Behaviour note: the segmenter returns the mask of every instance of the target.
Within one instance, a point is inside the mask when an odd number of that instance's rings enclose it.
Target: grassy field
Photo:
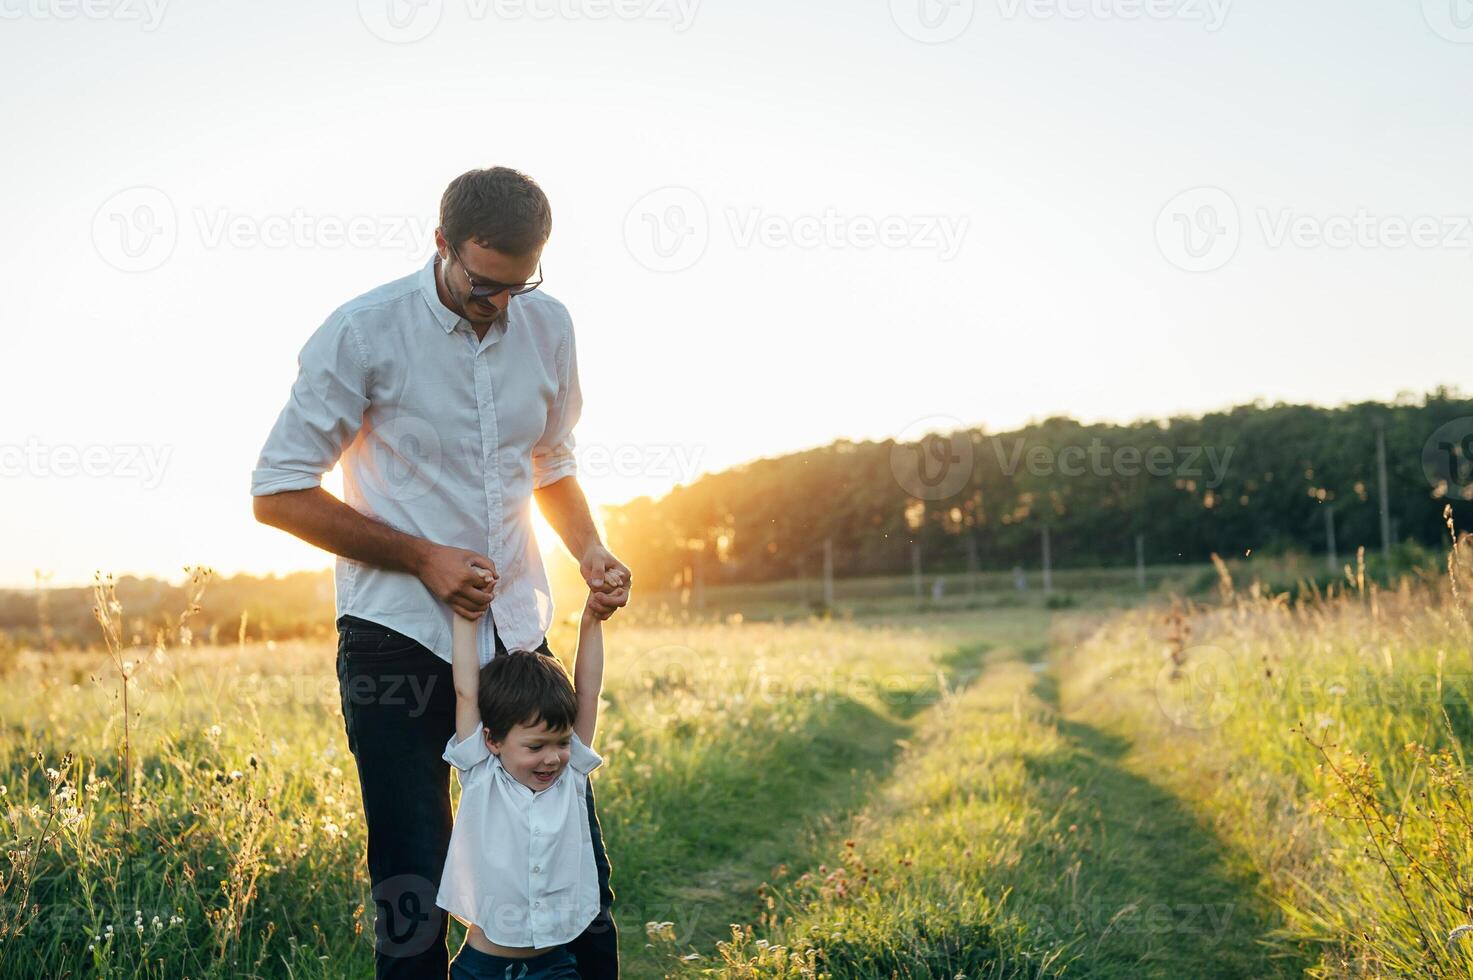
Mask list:
[[[1363,583],[1300,605],[1226,578],[1220,602],[1143,605],[1128,583],[1103,582],[1071,606],[907,607],[832,619],[678,621],[656,616],[608,624],[607,708],[598,746],[610,763],[595,776],[614,877],[625,971],[629,977],[851,978],[1469,976],[1472,963],[1458,928],[1473,916],[1473,809],[1461,759],[1471,734],[1468,604],[1446,579],[1384,592]],[[345,746],[331,645],[281,643],[18,657],[0,685],[0,811],[5,812],[0,913],[0,977],[369,976],[373,927],[356,772]],[[131,787],[124,778],[123,673],[127,674]],[[572,632],[559,625],[552,648],[567,651]]]

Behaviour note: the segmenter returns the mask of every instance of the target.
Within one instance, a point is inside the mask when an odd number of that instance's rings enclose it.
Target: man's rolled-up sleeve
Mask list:
[[[323,475],[334,467],[361,427],[368,404],[368,354],[349,317],[335,312],[305,343],[298,356],[299,372],[287,402],[267,438],[252,475],[251,495],[259,496],[320,486]]]
[[[539,489],[570,476],[576,475],[575,442],[573,430],[581,414],[583,402],[578,377],[575,339],[570,321],[559,360],[561,374],[559,392],[549,413],[547,428],[532,450],[533,488]]]

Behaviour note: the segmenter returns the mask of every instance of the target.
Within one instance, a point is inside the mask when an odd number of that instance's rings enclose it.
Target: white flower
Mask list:
[[[223,733],[223,728],[218,724],[213,724],[207,730],[207,735],[213,738],[219,738]]]

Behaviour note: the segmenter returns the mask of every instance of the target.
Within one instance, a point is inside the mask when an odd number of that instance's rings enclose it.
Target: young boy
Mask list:
[[[443,757],[460,771],[461,795],[436,904],[468,925],[467,939],[450,966],[451,980],[578,980],[574,957],[564,944],[579,936],[600,912],[598,884],[586,806],[587,777],[604,760],[592,750],[604,660],[601,624],[586,604],[582,615],[572,683],[555,657],[517,649],[479,666],[473,622],[454,616],[453,673],[456,696],[456,728]]]

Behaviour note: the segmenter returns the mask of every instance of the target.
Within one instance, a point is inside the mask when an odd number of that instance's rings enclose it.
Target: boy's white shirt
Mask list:
[[[490,940],[503,946],[543,948],[569,942],[581,934],[600,912],[598,883],[587,810],[588,777],[604,760],[573,733],[568,764],[549,788],[535,792],[515,779],[486,745],[483,729],[462,740],[450,737],[442,757],[459,770],[462,790],[436,904],[466,922],[478,925]]]

